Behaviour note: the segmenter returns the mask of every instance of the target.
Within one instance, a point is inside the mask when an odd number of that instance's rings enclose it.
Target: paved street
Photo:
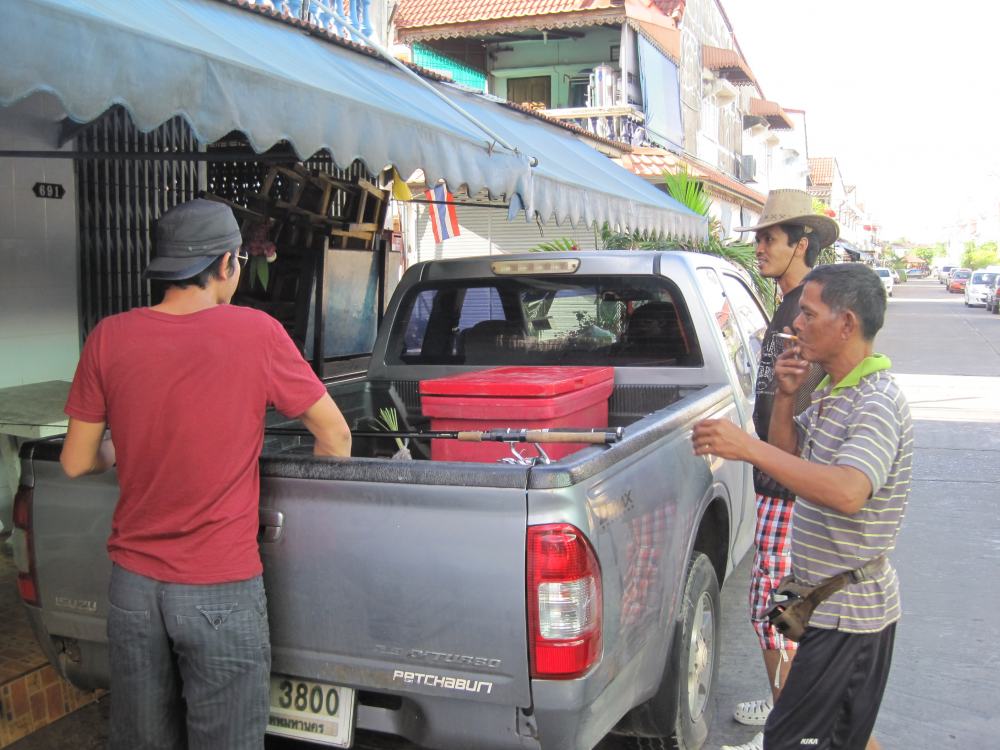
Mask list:
[[[886,750],[925,750],[998,747],[1000,734],[1000,652],[995,645],[1000,641],[1000,584],[997,577],[1000,555],[1000,316],[965,308],[960,295],[950,295],[934,280],[897,284],[878,349],[892,357],[895,371],[911,402],[916,425],[915,480],[895,559],[902,583],[904,618],[898,631],[894,665],[876,731]],[[716,720],[706,748],[717,750],[723,743],[742,742],[754,733],[728,718],[735,701],[765,696],[767,688],[756,640],[746,622],[747,560],[724,588],[725,624]],[[106,736],[106,700],[14,745],[14,750],[103,747]],[[414,748],[365,735],[355,745],[364,748]],[[617,750],[631,745],[612,737],[600,745],[601,750]]]

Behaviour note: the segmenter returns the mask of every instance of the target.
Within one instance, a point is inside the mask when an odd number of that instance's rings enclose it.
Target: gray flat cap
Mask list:
[[[177,206],[164,213],[157,222],[155,233],[155,257],[144,272],[147,279],[176,280],[191,278],[205,269],[220,256],[227,252],[234,252],[243,244],[240,229],[231,209],[224,204],[199,198]]]

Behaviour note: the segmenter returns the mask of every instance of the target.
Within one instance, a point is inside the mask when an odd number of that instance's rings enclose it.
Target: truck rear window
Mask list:
[[[426,283],[413,288],[403,301],[387,354],[387,364],[532,365],[603,364],[622,366],[701,366],[702,357],[686,305],[672,282],[659,277],[613,276],[591,277],[520,277],[454,282]]]

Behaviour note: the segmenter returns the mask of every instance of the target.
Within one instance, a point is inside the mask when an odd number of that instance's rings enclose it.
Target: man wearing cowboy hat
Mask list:
[[[758,435],[766,441],[776,389],[775,362],[785,347],[783,340],[775,335],[791,325],[798,313],[803,280],[815,263],[821,250],[834,242],[840,233],[836,221],[813,212],[811,196],[802,190],[778,189],[770,192],[759,220],[754,226],[736,228],[741,232],[755,232],[756,256],[761,275],[774,280],[783,297],[764,336],[756,384],[756,398],[753,418]],[[784,684],[797,644],[785,638],[772,626],[767,617],[772,591],[790,570],[788,532],[790,528],[794,496],[790,491],[765,473],[755,468],[754,480],[757,497],[756,551],[751,573],[750,600],[751,622],[760,642],[772,696],[739,703],[733,715],[737,722],[762,727]],[[800,412],[809,404],[809,395],[824,373],[815,366],[800,393],[795,412]],[[763,735],[759,733],[746,744],[726,747],[732,750],[755,750],[762,747]]]

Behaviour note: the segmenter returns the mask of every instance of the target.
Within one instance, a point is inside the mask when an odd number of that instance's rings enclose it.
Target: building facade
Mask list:
[[[860,253],[864,259],[874,259],[879,250],[878,224],[870,215],[860,196],[858,185],[846,184],[839,164],[835,157],[816,157],[808,159],[809,175],[809,192],[816,199],[823,202],[829,209],[831,217],[836,219],[841,229],[841,239],[847,250],[856,255]]]
[[[395,15],[395,40],[417,57],[432,52],[436,70],[453,76],[469,74],[489,94],[576,127],[591,137],[591,144],[648,181],[662,188],[663,172],[685,170],[701,179],[713,200],[712,213],[725,237],[734,237],[734,228],[756,221],[768,190],[778,187],[806,188],[809,184],[808,147],[803,110],[788,110],[768,99],[741,51],[733,28],[719,0],[545,0],[513,6],[500,0],[484,0],[474,6],[442,0],[400,0]],[[526,249],[524,228],[512,228],[509,241],[501,222],[490,223],[488,252],[509,252]],[[586,228],[568,228],[564,236],[582,242],[594,233]],[[418,250],[420,257],[440,257],[446,249]]]

